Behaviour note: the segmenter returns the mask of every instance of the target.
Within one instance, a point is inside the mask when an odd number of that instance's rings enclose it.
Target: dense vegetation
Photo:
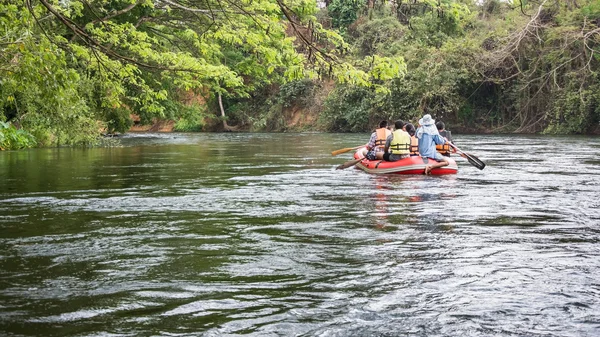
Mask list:
[[[124,132],[131,126],[131,112],[146,122],[157,119],[175,119],[178,130],[233,129],[280,131],[306,128],[335,131],[367,131],[381,118],[413,120],[427,112],[453,126],[497,132],[597,133],[600,121],[600,93],[598,47],[600,36],[600,0],[392,0],[332,0],[319,12],[314,0],[71,0],[16,0],[0,2],[0,145],[3,149],[50,145],[93,143],[101,132]],[[306,123],[296,123],[298,115],[311,116]]]
[[[333,0],[318,16],[323,25],[338,30],[350,46],[344,60],[368,60],[380,57],[402,57],[407,67],[406,76],[389,81],[377,88],[347,84],[337,85],[334,90],[324,95],[317,90],[310,91],[315,98],[326,97],[323,103],[317,98],[319,128],[332,131],[366,131],[383,118],[415,120],[424,113],[429,113],[456,128],[485,132],[564,133],[598,133],[600,118],[598,71],[599,67],[597,49],[600,36],[600,0],[487,1],[447,0],[373,1]],[[282,90],[256,94],[265,104],[246,101],[247,108],[237,110],[248,114],[234,113],[240,123],[252,125],[252,121],[266,118],[280,130],[286,128],[279,119],[287,104],[286,97],[296,97]],[[301,93],[307,85],[305,81],[285,87],[296,87],[303,100],[308,99]],[[322,86],[322,81],[316,81],[313,86]]]

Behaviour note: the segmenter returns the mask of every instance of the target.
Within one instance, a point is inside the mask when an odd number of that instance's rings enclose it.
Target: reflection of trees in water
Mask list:
[[[373,185],[375,193],[369,194],[373,205],[371,217],[373,218],[375,228],[382,230],[392,230],[398,226],[407,225],[412,225],[439,226],[439,222],[443,222],[444,213],[437,211],[431,212],[426,211],[431,206],[427,203],[457,198],[457,194],[431,191],[423,184],[425,180],[432,182],[432,187],[439,191],[440,184],[444,185],[447,184],[449,188],[455,186],[456,179],[441,179],[437,177],[433,181],[431,177],[409,176],[381,175],[373,177]]]
[[[374,214],[375,228],[383,230],[390,228],[390,222],[389,218],[390,210],[390,199],[389,190],[393,190],[393,186],[390,186],[390,176],[379,175],[374,177],[375,185],[375,194],[373,195],[374,207]]]

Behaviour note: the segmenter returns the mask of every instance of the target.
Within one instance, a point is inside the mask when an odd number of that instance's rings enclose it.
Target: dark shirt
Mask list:
[[[446,138],[449,142],[453,143],[452,137],[451,135],[451,131],[445,130],[443,131],[439,131],[439,132],[441,136]],[[448,152],[443,154],[443,155],[447,157],[450,157],[450,153]]]
[[[445,137],[448,141],[453,142],[452,136],[451,135],[451,131],[445,130],[439,132],[442,137]]]

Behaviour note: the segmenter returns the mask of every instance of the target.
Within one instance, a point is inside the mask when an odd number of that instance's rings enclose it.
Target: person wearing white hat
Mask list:
[[[430,174],[431,170],[449,165],[449,163],[446,158],[436,151],[436,145],[441,145],[446,143],[446,139],[440,135],[435,124],[435,119],[434,121],[428,113],[419,120],[419,127],[416,132],[416,136],[418,139],[418,144],[419,154],[424,158],[430,158],[439,162],[433,164],[427,165],[424,172],[426,175]]]

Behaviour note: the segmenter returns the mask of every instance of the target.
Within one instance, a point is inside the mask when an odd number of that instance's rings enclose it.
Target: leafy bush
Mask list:
[[[35,138],[28,132],[22,129],[18,129],[10,123],[0,122],[0,150],[10,150],[27,148],[35,146],[36,144]]]
[[[365,7],[366,0],[333,0],[328,7],[328,12],[332,19],[332,26],[335,28],[342,28],[346,27],[354,22],[358,18],[358,14],[359,10]]]
[[[549,124],[543,133],[554,134],[581,134],[592,130],[600,125],[600,87],[596,85],[580,92],[575,90],[567,92],[556,100],[554,106],[549,114]]]
[[[282,85],[279,90],[279,94],[278,101],[285,107],[298,106],[296,107],[303,108],[308,106],[311,104],[314,97],[316,87],[315,82],[309,79],[302,79],[289,82]]]
[[[197,132],[202,131],[205,125],[205,120],[207,117],[206,108],[207,107],[195,104],[190,106],[181,105],[179,107],[181,118],[175,122],[174,131],[187,132]]]
[[[400,22],[387,11],[382,13],[378,11],[377,15],[374,19],[357,22],[349,32],[354,41],[354,47],[360,56],[365,56],[377,54],[383,56],[392,56],[397,54],[403,43],[402,39],[408,29],[402,26]]]
[[[174,131],[183,132],[197,132],[202,131],[202,124],[201,120],[194,118],[187,118],[183,117],[176,121],[173,128]]]
[[[117,132],[121,133],[125,133],[132,126],[133,122],[130,117],[130,110],[123,107],[119,108],[111,109],[106,109],[104,115],[104,120],[106,120],[107,130],[110,134]]]
[[[320,122],[326,130],[338,132],[343,131],[349,131],[354,132],[365,131],[369,129],[369,120],[372,113],[374,94],[367,88],[363,87],[346,85],[337,87],[329,96],[325,102],[325,108],[320,117]]]

